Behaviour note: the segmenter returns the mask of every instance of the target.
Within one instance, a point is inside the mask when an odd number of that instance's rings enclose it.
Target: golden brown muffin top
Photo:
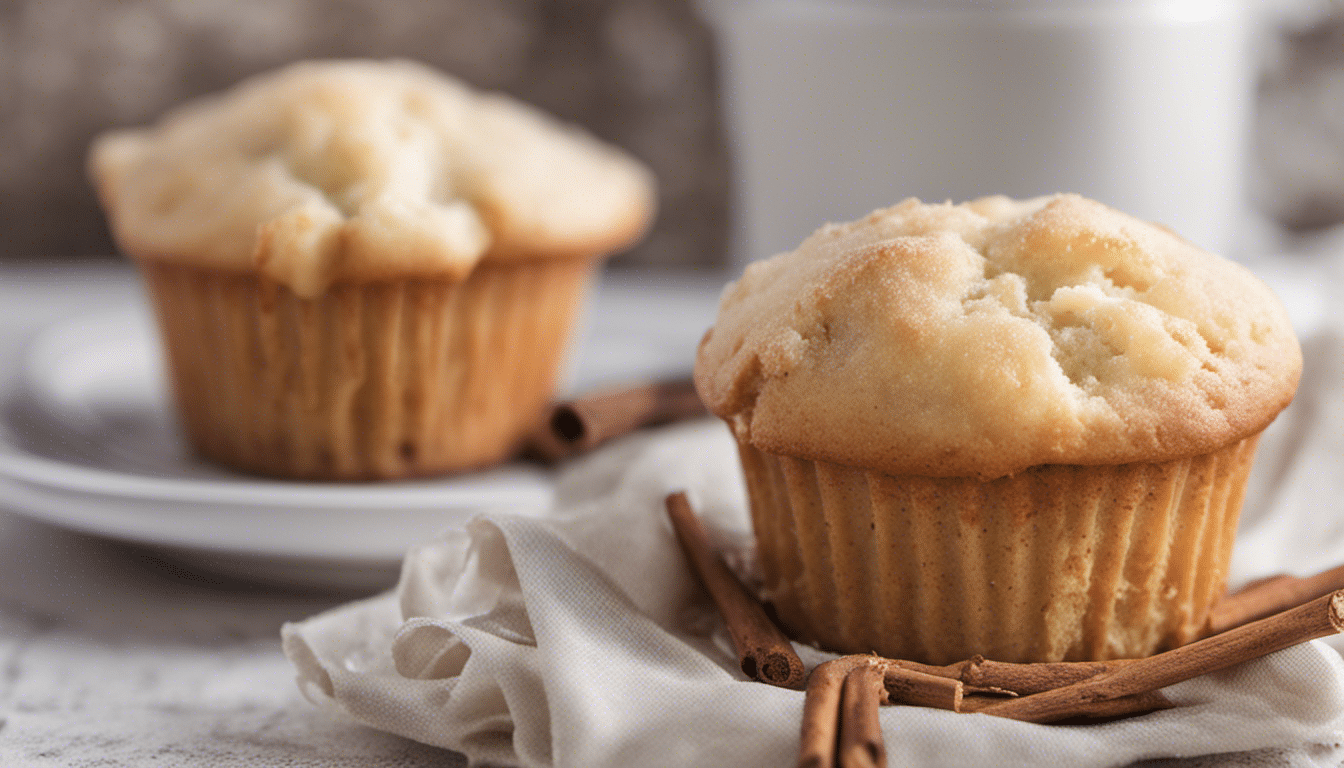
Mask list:
[[[823,226],[794,251],[752,264],[723,294],[717,321],[700,345],[695,372],[697,389],[711,410],[729,422],[739,439],[766,451],[901,474],[993,478],[1041,464],[1107,464],[1166,460],[1205,453],[1261,431],[1291,401],[1301,371],[1301,351],[1280,302],[1251,272],[1158,227],[1073,194],[1022,201],[993,196],[958,205],[926,205],[912,198],[853,223]]]
[[[655,207],[652,176],[639,162],[583,133],[503,95],[479,93],[429,67],[405,61],[302,62],[246,81],[221,94],[192,101],[171,112],[152,128],[111,132],[95,141],[89,166],[119,246],[134,258],[170,260],[217,269],[262,272],[305,296],[317,295],[333,282],[427,276],[460,279],[481,259],[604,255],[633,241],[647,224]]]

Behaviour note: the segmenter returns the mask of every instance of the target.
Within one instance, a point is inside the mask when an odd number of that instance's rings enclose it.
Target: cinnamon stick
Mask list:
[[[766,614],[762,606],[737,579],[711,546],[707,533],[682,491],[666,496],[666,507],[673,527],[685,553],[725,619],[737,653],[741,670],[749,678],[777,686],[798,689],[803,687],[805,668],[788,639]]]
[[[884,698],[884,672],[875,665],[862,664],[850,671],[844,679],[838,755],[840,768],[886,768],[885,748],[879,715],[879,707]]]
[[[847,656],[820,664],[812,672],[808,678],[804,703],[800,737],[799,768],[834,768],[838,738],[841,709],[841,696],[844,682],[850,672],[857,667],[868,664],[871,657]]]
[[[1103,672],[1111,671],[1132,661],[1126,659],[1095,662],[1066,662],[1014,663],[993,661],[978,655],[970,659],[943,666],[930,665],[904,660],[886,660],[886,663],[908,670],[959,681],[964,684],[966,692],[1024,695],[1050,690],[1087,679]]]
[[[1269,616],[1339,589],[1344,589],[1344,564],[1335,568],[1304,578],[1287,575],[1274,576],[1256,581],[1236,593],[1225,598],[1214,607],[1210,614],[1208,630],[1209,634],[1217,634],[1237,626]]]
[[[1172,684],[1266,655],[1272,652],[1344,630],[1344,590],[1339,590],[1292,609],[1148,658],[1134,660],[1113,670],[1064,687],[990,705],[983,709],[983,713],[1033,722],[1054,722],[1091,703],[1160,689]]]
[[[962,681],[906,668],[884,659],[873,664],[882,671],[885,689],[890,701],[910,705],[960,711],[965,688]]]
[[[1074,707],[1049,722],[1056,723],[1063,721],[1087,721],[1128,717],[1176,706],[1159,691],[1148,691],[1106,700],[1080,702]],[[962,710],[969,713],[982,712],[987,708],[1002,702],[1003,698],[983,696],[968,696],[963,699]]]
[[[530,452],[548,461],[556,461],[589,451],[612,439],[641,428],[704,415],[706,411],[698,396],[690,379],[644,382],[631,386],[597,391],[555,405],[541,427],[529,441]]]
[[[1004,690],[1023,696],[1054,689],[1082,681],[1103,673],[1113,671],[1132,662],[1132,660],[1119,660],[1092,662],[1066,662],[1014,663],[993,661],[979,656],[962,663],[959,679],[968,686]]]

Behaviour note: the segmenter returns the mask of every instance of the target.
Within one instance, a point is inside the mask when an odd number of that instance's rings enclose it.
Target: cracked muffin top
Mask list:
[[[900,474],[991,479],[1043,464],[1107,464],[1162,461],[1206,453],[1260,432],[1290,402],[1299,380],[1302,354],[1282,306],[1266,286],[1243,267],[1197,247],[1167,230],[1074,194],[1020,201],[991,196],[960,205],[928,205],[912,198],[856,222],[822,227],[794,250],[754,264],[723,292],[716,323],[701,342],[695,368],[696,387],[710,410],[727,421],[739,439],[764,451]]]
[[[423,276],[462,279],[481,258],[600,256],[631,243],[647,225],[654,208],[653,178],[643,166],[626,155],[507,96],[479,93],[428,67],[405,61],[302,62],[243,82],[225,93],[187,103],[148,129],[112,132],[95,141],[89,168],[120,247],[134,258],[169,260],[225,270],[262,272],[304,296],[315,295],[337,280],[357,282]]]

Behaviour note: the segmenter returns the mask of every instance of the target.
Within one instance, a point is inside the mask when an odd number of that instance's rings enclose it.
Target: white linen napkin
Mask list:
[[[740,549],[749,543],[749,524],[735,450],[724,426],[705,420],[629,437],[562,470],[555,510],[540,520],[495,510],[408,553],[397,590],[283,627],[284,647],[307,697],[373,727],[462,752],[475,764],[538,766],[786,766],[796,761],[803,694],[744,680],[720,619],[689,571],[663,511],[665,494],[684,488],[719,544]],[[905,706],[882,707],[881,719],[892,766],[1116,766],[1150,758],[1291,749],[1291,765],[1339,764],[1344,736],[1344,662],[1319,640],[1165,689],[1177,708],[1097,726],[1046,726]],[[1344,516],[1336,490],[1344,491],[1344,394],[1332,370],[1300,414],[1283,418],[1264,442],[1251,504],[1234,568],[1233,582],[1272,571],[1302,572],[1344,561]],[[1337,360],[1344,360],[1344,345],[1332,337],[1314,343]],[[809,667],[831,656],[805,646],[796,646]]]

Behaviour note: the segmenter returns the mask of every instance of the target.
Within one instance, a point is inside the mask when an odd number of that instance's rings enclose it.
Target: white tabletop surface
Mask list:
[[[303,700],[293,682],[294,672],[281,653],[278,632],[283,621],[302,618],[351,599],[358,593],[302,592],[203,575],[150,549],[69,532],[6,511],[7,500],[0,498],[0,766],[170,765],[175,766],[438,766],[463,764],[460,756],[332,718]],[[139,301],[139,289],[130,270],[120,265],[84,263],[76,266],[0,265],[0,395],[14,383],[16,350],[36,328],[72,314]],[[1283,295],[1302,333],[1314,331],[1327,311],[1332,270],[1314,258],[1276,257],[1251,264]],[[642,276],[636,282],[696,295],[697,306],[712,312],[714,290],[706,281]],[[605,283],[602,296],[636,320],[649,312],[629,289],[629,276]],[[699,316],[681,323],[696,337]]]

